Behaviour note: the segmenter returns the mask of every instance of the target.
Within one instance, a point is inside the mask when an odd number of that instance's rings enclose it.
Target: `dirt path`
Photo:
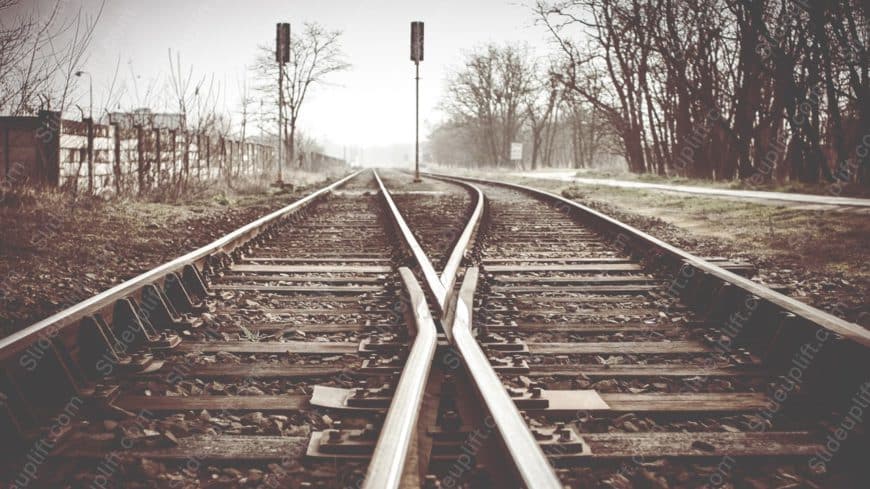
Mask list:
[[[574,170],[562,171],[522,172],[510,174],[511,176],[544,180],[552,180],[584,186],[602,186],[629,189],[656,191],[671,193],[685,193],[732,200],[753,202],[774,205],[781,205],[788,204],[800,206],[801,210],[825,210],[832,207],[845,212],[854,212],[870,215],[870,199],[796,193],[747,190],[738,190],[687,185],[662,184],[599,178],[589,178],[577,177]]]

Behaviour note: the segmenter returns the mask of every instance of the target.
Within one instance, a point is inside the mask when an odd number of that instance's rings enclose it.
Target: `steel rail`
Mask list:
[[[870,346],[870,331],[857,324],[847,321],[731,272],[624,223],[591,208],[553,193],[520,184],[470,177],[452,177],[463,180],[505,187],[522,191],[576,210],[590,217],[599,224],[606,226],[618,234],[641,241],[650,249],[657,249],[678,263],[687,264],[699,271],[707,274],[772,304],[784,311],[827,330],[841,337],[866,347]]]
[[[416,333],[414,341],[393,397],[364,480],[363,489],[392,489],[401,487],[410,447],[416,427],[437,344],[437,332],[424,293],[412,271],[404,266],[399,270],[407,293]]]
[[[466,271],[457,299],[451,329],[453,342],[462,357],[464,365],[486,406],[490,416],[501,437],[504,444],[525,487],[548,489],[560,489],[564,487],[514,402],[507,393],[501,381],[479,345],[472,331],[473,295],[477,285],[479,271],[477,267],[470,267]]]
[[[379,186],[381,194],[384,199],[393,220],[410,250],[422,273],[425,284],[435,299],[440,312],[445,311],[448,293],[437,273],[397,207],[390,194],[380,177],[375,169],[374,174]]]
[[[6,359],[24,349],[44,336],[49,339],[59,335],[62,329],[84,318],[112,305],[115,301],[128,297],[146,285],[156,282],[173,272],[178,272],[188,265],[195,264],[214,254],[223,252],[227,253],[232,251],[259,234],[262,228],[286,216],[306,207],[315,200],[333,191],[364,171],[360,170],[316,191],[301,199],[240,228],[200,248],[113,287],[97,295],[85,300],[0,340],[0,360]]]
[[[449,181],[456,184],[465,186],[471,189],[475,195],[476,200],[474,209],[465,227],[459,237],[442,271],[440,279],[445,288],[448,292],[448,303],[449,301],[449,292],[453,290],[455,285],[461,263],[473,244],[472,238],[480,223],[482,217],[485,204],[485,198],[483,193],[477,186],[449,178],[441,178],[442,180]]]
[[[535,488],[562,488],[561,484],[553,469],[512,400],[507,394],[497,375],[471,332],[471,314],[474,290],[477,282],[478,268],[471,268],[466,273],[465,279],[453,307],[452,324],[445,333],[456,346],[465,361],[465,366],[481,395],[526,487]],[[425,386],[424,380],[414,392],[417,397],[398,398],[407,395],[398,389],[392,402],[365,480],[365,489],[398,487],[406,464],[407,448],[414,430],[402,430],[412,417],[416,423]],[[483,192],[474,185],[464,184],[473,190],[477,197],[474,210],[456,242],[441,276],[437,277],[433,267],[417,242],[382,181],[378,175],[379,185],[394,219],[409,245],[443,313],[447,310],[461,262],[472,243],[472,238],[481,220],[485,203]],[[410,356],[399,382],[420,378],[420,366],[413,364]],[[428,377],[432,357],[428,357],[425,373]],[[392,427],[388,425],[393,416],[397,419]],[[454,183],[462,184],[449,178],[445,179]],[[418,345],[416,340],[411,355]],[[422,361],[422,356],[413,361]]]
[[[447,181],[468,188],[474,193],[475,199],[474,208],[465,226],[457,239],[440,276],[435,271],[422,249],[418,244],[419,254],[415,251],[415,257],[419,263],[424,262],[429,264],[424,268],[431,268],[431,275],[427,275],[424,269],[424,275],[430,284],[435,282],[434,277],[440,282],[445,294],[440,296],[434,293],[434,288],[430,286],[443,313],[448,307],[462,261],[474,243],[473,237],[481,221],[485,204],[485,197],[483,193],[477,186],[458,180],[447,177],[436,176],[437,179]],[[397,207],[393,204],[390,209],[401,219],[405,229],[409,229]],[[378,176],[378,181],[389,202],[394,203],[388,191]]]
[[[403,267],[400,271],[409,299],[409,303],[416,329],[416,336],[383,425],[362,488],[369,489],[395,489],[403,486],[403,474],[410,474],[406,469],[410,445],[414,434],[437,345],[437,331],[424,294],[411,270]],[[479,224],[483,212],[484,196],[477,188],[477,201],[473,212],[456,242],[440,278],[419,244],[376,170],[375,175],[389,213],[422,273],[427,288],[437,302],[439,312],[446,313],[461,262],[472,243],[472,237]]]

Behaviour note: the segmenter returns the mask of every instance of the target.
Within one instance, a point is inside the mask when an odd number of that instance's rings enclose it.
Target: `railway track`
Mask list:
[[[424,276],[429,265],[421,250],[372,171],[365,171],[344,179],[211,244],[0,341],[2,407],[3,475],[15,487],[344,487],[357,485],[365,474],[368,455],[342,458],[342,447],[376,442],[381,425],[415,426],[416,417],[399,421],[367,407],[425,386],[437,335],[423,289],[406,264]],[[406,357],[424,368],[403,375]],[[351,396],[335,397],[350,388]]]
[[[868,445],[861,427],[845,432],[869,401],[868,332],[746,279],[752,270],[744,264],[698,259],[599,213],[554,195],[519,186],[477,181],[487,200],[487,218],[476,251],[475,265],[466,274],[452,327],[456,346],[488,411],[487,418],[466,428],[463,446],[490,433],[500,435],[515,469],[512,477],[502,478],[499,484],[562,487],[864,487],[869,477],[861,462]],[[541,447],[552,471],[548,476],[544,464],[527,446],[514,417],[499,415],[512,403],[522,412],[526,428]],[[456,458],[432,469],[443,481],[468,480],[469,472]],[[505,468],[480,466],[490,480]]]
[[[353,175],[212,244],[0,341],[2,426],[7,474],[20,479],[17,487],[300,487],[863,487],[868,477],[857,463],[867,444],[860,422],[842,429],[853,407],[869,404],[868,332],[745,279],[752,267],[719,259],[701,260],[587,208],[541,191],[494,182],[431,178],[414,187],[406,175],[365,173]]]

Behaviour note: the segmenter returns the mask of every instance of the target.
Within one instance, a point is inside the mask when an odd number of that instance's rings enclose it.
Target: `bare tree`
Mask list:
[[[190,169],[189,160],[191,140],[191,134],[226,137],[231,131],[231,116],[221,113],[218,109],[221,93],[221,86],[215,79],[214,74],[195,76],[193,65],[185,67],[178,52],[174,57],[171,48],[168,52],[169,69],[168,93],[181,118],[180,131],[183,137],[183,171],[182,187],[187,184]],[[228,151],[227,167],[220,167],[224,177],[231,183],[233,174],[232,162],[237,156]]]
[[[350,68],[350,64],[345,59],[341,44],[342,31],[331,30],[317,23],[305,23],[300,31],[292,33],[290,63],[284,67],[284,94],[286,138],[284,142],[288,161],[294,161],[295,155],[297,128],[304,104],[315,86],[327,83],[330,76]],[[262,115],[273,121],[268,127],[273,126],[277,120],[277,90],[278,70],[273,47],[262,46],[254,68],[260,84],[257,88],[265,102],[263,107],[274,107],[275,111],[268,110]]]
[[[526,110],[532,142],[531,163],[531,169],[537,169],[538,160],[545,142],[545,136],[554,123],[554,115],[563,95],[557,78],[553,76],[549,69],[543,76],[536,74],[534,85],[529,92],[529,96],[526,105]],[[549,164],[548,158],[545,158],[545,163]]]
[[[161,76],[151,77],[144,84],[140,83],[142,76],[136,72],[135,67],[131,59],[127,63],[129,71],[129,79],[132,86],[132,92],[135,103],[135,107],[139,108],[144,107],[150,107],[157,104],[157,96],[161,86]]]
[[[870,163],[860,141],[865,134],[870,114],[870,53],[867,48],[868,4],[862,1],[816,2],[781,0],[539,0],[535,14],[556,41],[563,62],[559,72],[566,89],[580,96],[608,120],[620,137],[629,168],[635,172],[652,171],[702,178],[742,179],[752,184],[788,179],[811,183],[823,180],[865,180]],[[602,92],[590,90],[601,79],[607,82]]]
[[[441,104],[453,121],[464,126],[470,131],[480,134],[479,144],[486,149],[487,163],[498,167],[508,162],[511,142],[515,141],[527,116],[525,104],[534,89],[534,65],[531,61],[527,47],[516,45],[499,46],[492,44],[468,54],[464,63],[452,76],[448,82],[447,94]]]
[[[102,107],[100,114],[96,119],[99,120],[102,115],[109,112],[114,107],[119,108],[121,98],[122,98],[125,92],[124,86],[118,84],[118,80],[120,71],[120,54],[117,59],[114,71],[111,79],[106,86],[106,90],[102,92],[101,99],[97,104],[98,107]]]
[[[51,53],[51,57],[55,63],[55,78],[60,77],[58,81],[60,94],[56,101],[56,110],[63,112],[69,104],[70,93],[75,89],[74,75],[86,61],[86,56],[93,38],[94,30],[102,14],[105,4],[105,0],[103,0],[94,14],[88,15],[81,7],[76,14],[68,24],[66,36],[49,36],[46,40]]]
[[[239,83],[240,103],[240,161],[244,156],[245,146],[247,142],[247,129],[250,113],[250,107],[254,100],[251,96],[248,89],[248,81],[245,75]]]
[[[15,17],[10,12],[19,4],[19,0],[0,0],[0,113],[14,115],[31,114],[41,109],[52,109],[62,111],[70,105],[70,94],[76,85],[74,74],[84,62],[93,36],[94,29],[102,14],[104,2],[90,15],[82,8],[65,21],[61,19],[61,8],[64,2],[57,0],[45,15],[39,16],[32,12]]]
[[[38,101],[38,95],[48,88],[51,77],[45,62],[41,59],[47,43],[46,39],[50,34],[51,27],[56,23],[60,4],[59,1],[42,22],[32,16],[11,19],[8,13],[18,4],[17,0],[0,0],[0,19],[10,19],[11,23],[6,20],[0,20],[0,111],[12,115],[34,112]]]
[[[639,0],[579,0],[573,1],[541,2],[537,3],[537,14],[556,39],[566,61],[562,80],[566,87],[580,95],[595,106],[598,111],[605,114],[623,140],[625,157],[631,170],[641,172],[648,168],[647,156],[644,145],[647,130],[645,122],[646,87],[648,87],[652,51],[647,32],[639,27],[656,20],[656,9],[640,7]],[[585,78],[608,79],[608,90],[599,97],[588,92]],[[566,32],[571,28],[581,29],[593,48],[586,50],[568,38]]]
[[[219,116],[217,108],[221,93],[220,83],[216,82],[214,74],[195,77],[193,65],[184,67],[179,53],[175,53],[175,59],[170,49],[168,53],[170,72],[168,80],[170,94],[178,111],[182,116],[183,129],[191,130],[198,133],[209,132],[219,132]]]

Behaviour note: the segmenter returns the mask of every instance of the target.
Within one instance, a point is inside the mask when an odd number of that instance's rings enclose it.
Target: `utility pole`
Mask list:
[[[416,119],[415,132],[415,175],[414,182],[417,183],[421,182],[420,176],[419,157],[419,107],[420,63],[424,57],[424,26],[423,22],[417,21],[411,22],[411,59],[415,64],[416,74],[415,78],[416,86]]]
[[[88,119],[85,121],[87,125],[87,150],[88,176],[88,189],[89,193],[93,194],[94,188],[94,128],[93,107],[93,86],[91,73],[79,70],[74,73],[77,78],[87,74],[89,81],[89,106]]]
[[[289,61],[290,53],[290,23],[278,23],[276,35],[276,60],[278,64],[278,133],[277,186],[283,186],[284,142],[284,126],[283,122],[284,118],[283,109],[284,101],[283,84],[284,64]]]

